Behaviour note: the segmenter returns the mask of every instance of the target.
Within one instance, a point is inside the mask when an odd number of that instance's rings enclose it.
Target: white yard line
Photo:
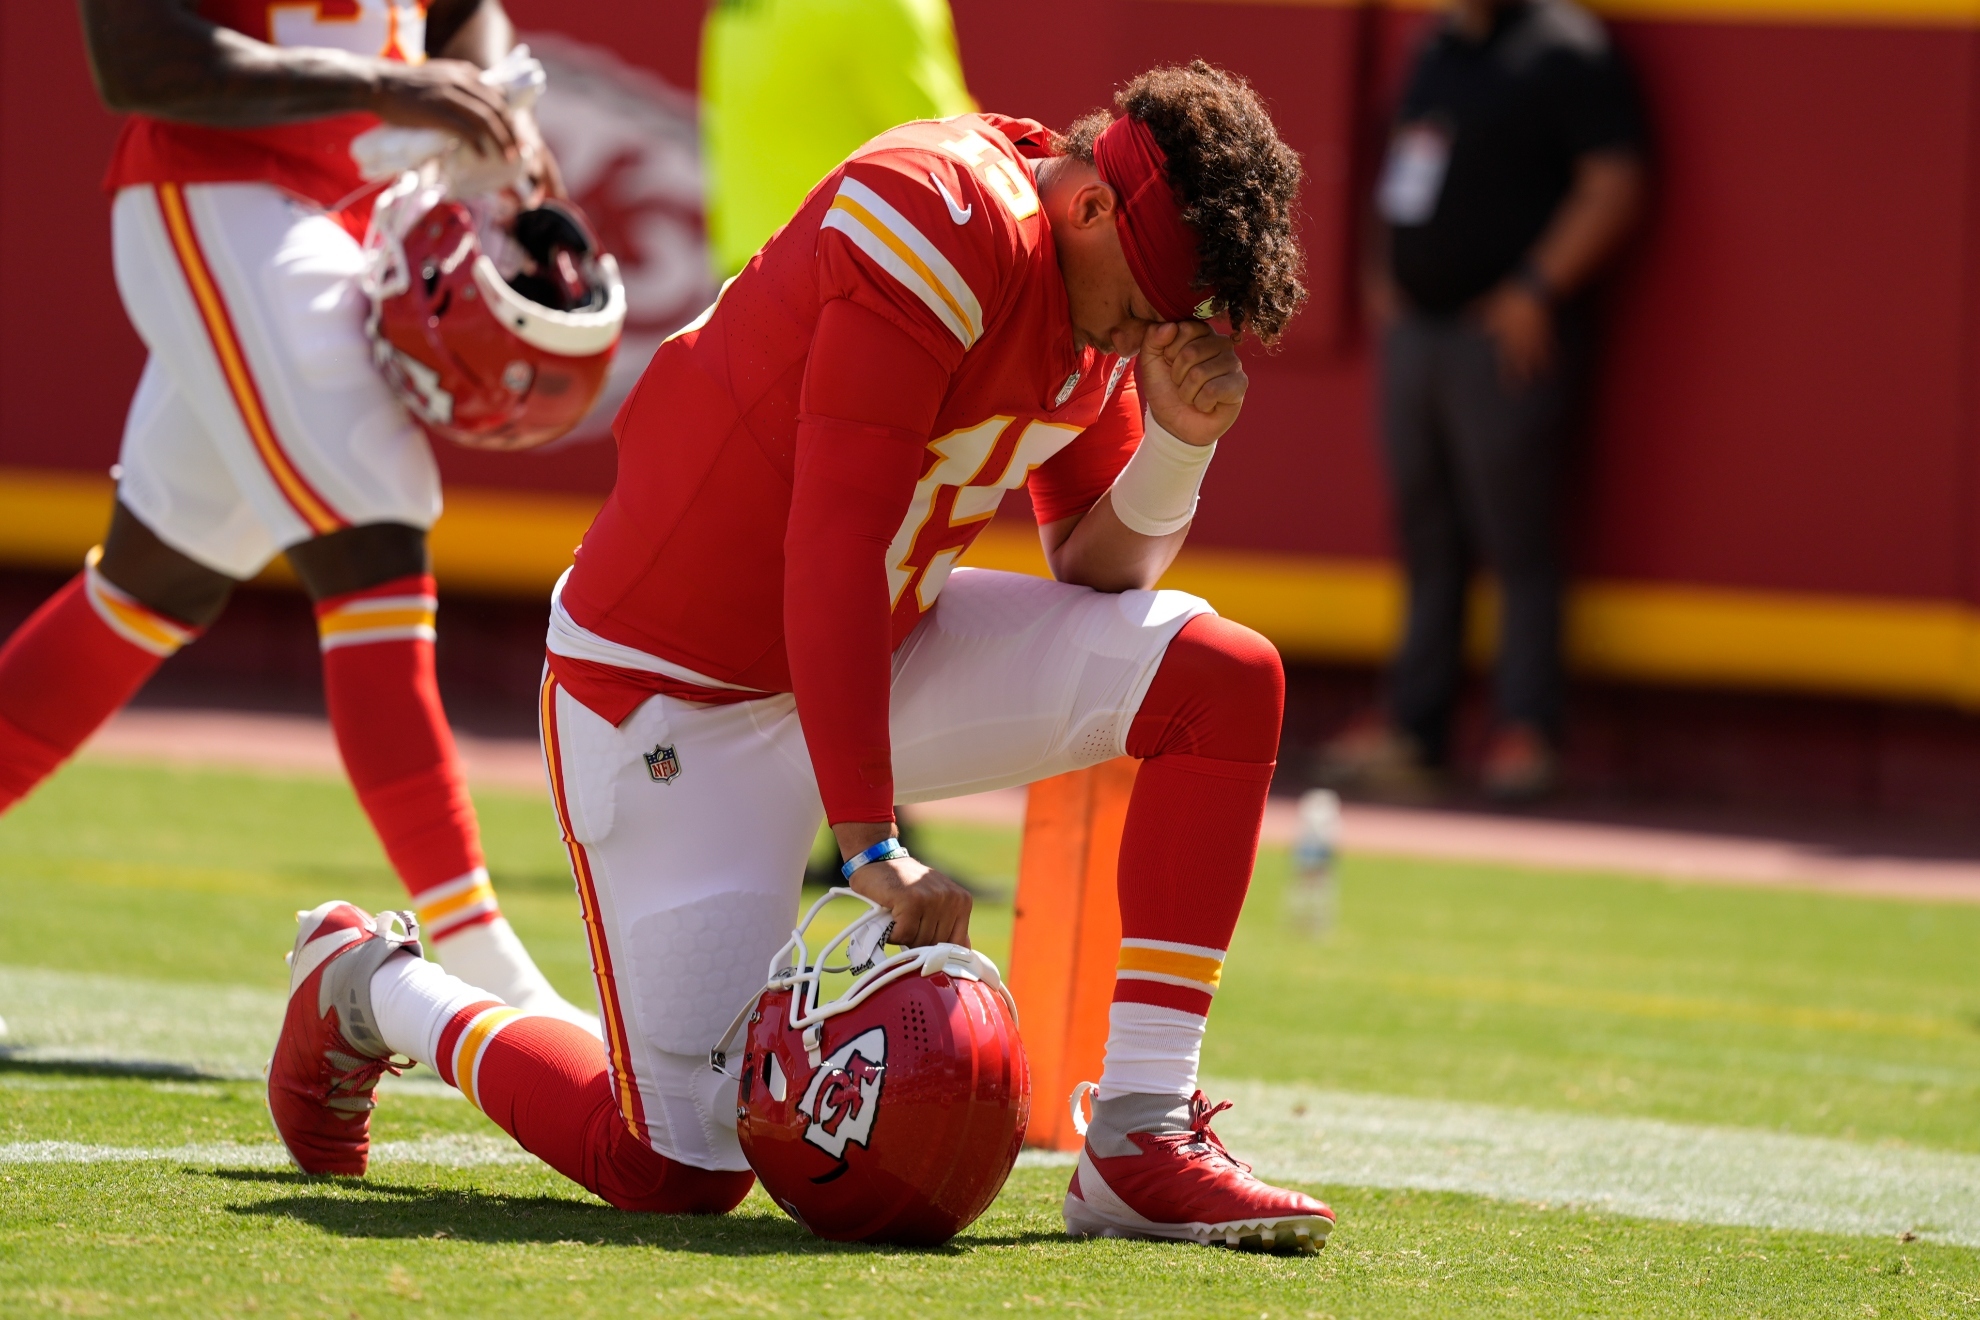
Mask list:
[[[1213,1082],[1213,1092],[1239,1102],[1216,1122],[1221,1137],[1265,1177],[1304,1184],[1450,1191],[1659,1220],[1886,1237],[1910,1231],[1929,1241],[1980,1248],[1980,1156],[1925,1149],[1879,1146],[1745,1129],[1703,1127],[1629,1118],[1600,1118],[1261,1083]],[[226,1167],[286,1167],[287,1155],[273,1143],[133,1147],[43,1141],[0,1144],[0,1165],[160,1162]],[[462,1168],[532,1163],[533,1158],[501,1136],[459,1135],[374,1145],[374,1161]],[[1063,1152],[1025,1151],[1019,1167],[1067,1168],[1075,1158]]]
[[[55,1141],[0,1143],[0,1165],[75,1164],[161,1162],[219,1167],[274,1168],[293,1167],[286,1150],[274,1142],[250,1144],[226,1143],[191,1144],[173,1147],[126,1147]],[[434,1165],[458,1168],[535,1163],[535,1159],[506,1137],[479,1135],[450,1135],[406,1141],[385,1141],[372,1144],[370,1156],[373,1163]]]
[[[1232,1150],[1270,1176],[1298,1182],[1467,1192],[1503,1199],[1578,1206],[1624,1215],[1692,1222],[1870,1235],[1916,1232],[1927,1240],[1980,1248],[1980,1155],[1744,1129],[1543,1112],[1486,1105],[1331,1091],[1316,1087],[1226,1080],[1205,1085],[1212,1094],[1237,1102],[1215,1125]]]
[[[0,1060],[93,1065],[140,1074],[151,1070],[164,1078],[188,1072],[214,1078],[259,1079],[279,1030],[286,1002],[281,992],[236,985],[189,983],[0,965],[0,1008],[6,1016],[6,1034],[0,1037]],[[459,1093],[422,1068],[405,1077],[386,1077],[383,1084],[388,1091],[455,1099]]]
[[[29,1061],[97,1061],[187,1069],[218,1076],[258,1077],[271,1050],[283,1015],[285,999],[281,992],[234,985],[173,982],[90,973],[0,965],[0,1012],[7,1020],[8,1034],[0,1043],[4,1057]]]
[[[1308,1184],[1444,1190],[1668,1220],[1869,1235],[1914,1231],[1932,1241],[1980,1248],[1980,1155],[1634,1118],[1599,1117],[1221,1079],[1205,1084],[1211,1094],[1238,1102],[1216,1124],[1227,1144],[1266,1176]],[[217,1076],[258,1078],[283,1012],[280,991],[0,966],[0,1002],[13,1030],[0,1055],[21,1060],[101,1062],[105,1066],[187,1068]],[[31,1141],[0,1145],[0,1164],[156,1161],[251,1167],[280,1166],[287,1158],[274,1145],[196,1145],[150,1148]],[[380,1144],[379,1160],[460,1166],[529,1162],[530,1158],[502,1137],[466,1136]],[[389,1083],[401,1092],[453,1096],[452,1090],[424,1073]],[[73,1084],[35,1072],[0,1073],[0,1089]],[[1025,1152],[1026,1167],[1063,1167],[1070,1157],[1055,1152]]]

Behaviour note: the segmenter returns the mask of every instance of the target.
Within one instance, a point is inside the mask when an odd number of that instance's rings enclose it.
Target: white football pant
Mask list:
[[[587,922],[616,1087],[660,1154],[701,1168],[746,1169],[735,1131],[735,1083],[710,1069],[709,1054],[741,1006],[763,987],[770,960],[794,926],[803,871],[824,814],[794,700],[789,694],[727,705],[706,705],[655,695],[615,728],[546,677],[543,707],[547,763]],[[891,731],[897,802],[914,803],[1019,785],[1123,756],[1130,725],[1170,641],[1189,619],[1211,610],[1201,599],[1169,590],[1110,594],[1011,573],[958,568],[930,612],[894,656]],[[584,631],[556,606],[551,650],[600,661],[626,649]]]
[[[150,354],[127,420],[120,458],[119,499],[170,547],[236,580],[251,578],[283,548],[344,527],[386,521],[428,529],[441,509],[439,475],[426,438],[391,394],[372,362],[364,329],[366,301],[359,286],[364,257],[359,242],[322,210],[262,183],[132,185],[118,192],[113,207],[114,268],[125,308]]]

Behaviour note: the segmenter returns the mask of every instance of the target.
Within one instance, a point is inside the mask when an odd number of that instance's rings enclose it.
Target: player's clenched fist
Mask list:
[[[848,883],[853,890],[888,909],[894,921],[889,942],[906,947],[919,947],[943,942],[969,946],[968,924],[972,903],[971,895],[952,879],[912,858],[870,863],[856,872]]]
[[[1138,357],[1138,382],[1155,420],[1173,435],[1189,444],[1209,445],[1222,436],[1236,420],[1249,383],[1232,338],[1220,334],[1201,321],[1161,323],[1149,329]]]
[[[480,69],[463,60],[434,58],[416,66],[379,62],[369,108],[386,122],[409,127],[436,128],[456,135],[486,155],[509,158],[518,151],[518,135],[502,91],[483,82]]]

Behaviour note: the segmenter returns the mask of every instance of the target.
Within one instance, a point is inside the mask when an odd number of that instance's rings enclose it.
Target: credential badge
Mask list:
[[[675,747],[671,745],[662,745],[643,755],[651,778],[656,781],[665,784],[671,783],[681,772],[682,766]]]

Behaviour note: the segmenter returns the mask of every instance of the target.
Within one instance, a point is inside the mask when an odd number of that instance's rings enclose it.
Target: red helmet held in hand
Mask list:
[[[411,172],[379,198],[367,243],[373,258],[366,282],[372,308],[367,327],[376,362],[396,396],[432,435],[472,448],[519,451],[549,443],[574,429],[602,392],[626,317],[625,294],[615,260],[601,251],[583,215],[568,202],[550,201],[518,211],[511,196],[454,200],[431,176]]]
[[[811,959],[803,935],[820,908],[834,897],[860,897],[836,888],[813,905],[776,959],[768,986],[732,1027],[713,1060],[726,1071],[726,1049],[745,1026],[748,1032],[738,1080],[738,1135],[745,1155],[772,1199],[798,1222],[824,1239],[917,1245],[940,1245],[976,1219],[995,1200],[1016,1161],[1029,1118],[1030,1081],[1014,1008],[993,962],[973,950],[951,943],[907,950],[875,962],[890,926],[886,911],[873,905]],[[838,998],[820,1003],[823,976],[849,971],[856,977]],[[827,966],[831,953],[844,947],[847,964]]]

